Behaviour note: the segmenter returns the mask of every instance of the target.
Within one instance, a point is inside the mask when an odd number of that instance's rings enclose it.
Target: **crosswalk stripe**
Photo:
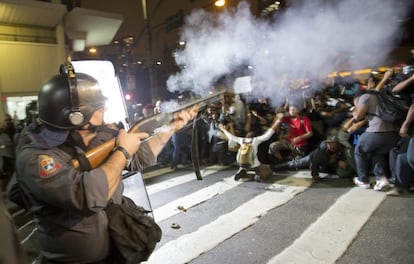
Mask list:
[[[319,219],[307,228],[295,242],[279,254],[270,260],[267,264],[299,264],[306,263],[308,264],[333,263],[342,256],[359,231],[368,220],[371,215],[387,196],[382,192],[377,192],[358,188],[354,188],[340,197]]]
[[[273,188],[278,191],[266,191],[256,196],[229,213],[221,216],[214,221],[206,225],[202,226],[196,231],[182,236],[175,240],[168,242],[153,253],[147,263],[155,264],[162,263],[179,264],[186,263],[203,253],[213,248],[223,241],[244,229],[252,225],[259,220],[261,216],[265,214],[270,210],[284,204],[306,189],[305,187],[294,187],[281,185],[280,188]]]
[[[190,208],[199,204],[215,196],[223,193],[243,183],[242,181],[234,181],[233,176],[222,179],[224,180],[216,183],[212,185],[201,189],[188,195],[175,200],[168,203],[154,210],[154,217],[156,221],[162,221],[176,214],[180,213],[180,210],[176,207],[181,206],[186,209]]]
[[[124,179],[123,178],[124,188],[124,195],[130,198],[138,205],[143,207],[147,210],[152,211],[152,207],[148,195],[152,195],[156,193],[191,181],[195,181],[194,173],[189,173],[184,175],[178,176],[166,181],[163,181],[159,183],[146,186],[141,176],[142,175],[133,175]],[[223,166],[211,166],[213,167],[203,169],[202,174],[204,178],[215,173],[227,167]]]
[[[193,172],[175,177],[168,180],[162,181],[162,182],[146,186],[147,191],[149,195],[153,194],[166,189],[186,183],[195,180],[195,176]],[[215,173],[227,167],[225,166],[212,166],[201,170],[202,177],[206,177]]]
[[[172,168],[166,167],[165,168],[161,168],[154,170],[149,171],[142,174],[144,179],[151,179],[151,178],[159,176],[164,174],[173,172],[174,170]]]

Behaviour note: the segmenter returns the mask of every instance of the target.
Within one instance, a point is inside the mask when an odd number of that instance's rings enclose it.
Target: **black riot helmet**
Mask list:
[[[72,63],[68,62],[60,66],[60,75],[56,75],[43,84],[38,95],[38,102],[39,120],[43,123],[54,128],[66,130],[75,129],[79,128],[88,123],[93,113],[98,109],[104,107],[107,98],[103,96],[101,88],[97,80],[88,74],[80,73],[75,74]]]

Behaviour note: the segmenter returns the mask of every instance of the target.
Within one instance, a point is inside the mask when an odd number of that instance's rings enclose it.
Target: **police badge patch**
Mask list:
[[[61,166],[59,163],[55,162],[53,158],[47,155],[40,155],[39,158],[39,176],[42,178],[47,178],[53,176],[56,172],[57,170],[61,168]]]

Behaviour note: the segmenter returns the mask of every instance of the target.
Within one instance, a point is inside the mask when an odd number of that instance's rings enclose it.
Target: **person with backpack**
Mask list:
[[[375,185],[373,189],[377,191],[384,191],[388,189],[390,185],[388,180],[389,176],[388,152],[395,146],[400,138],[398,133],[399,125],[384,121],[379,114],[379,100],[376,95],[365,91],[359,91],[354,97],[354,102],[355,108],[352,114],[355,123],[366,118],[368,119],[368,126],[364,132],[359,137],[358,142],[355,148],[355,160],[357,172],[357,177],[353,178],[356,186],[368,189],[371,188],[369,177],[371,165],[373,168],[373,172],[376,179]]]
[[[252,133],[247,133],[245,137],[240,137],[234,135],[227,130],[223,124],[220,124],[219,128],[224,134],[228,142],[228,144],[232,144],[236,143],[240,146],[237,153],[236,157],[236,161],[239,167],[239,169],[235,175],[233,179],[237,181],[238,179],[250,177],[248,171],[254,171],[255,173],[253,176],[254,180],[259,182],[263,179],[268,178],[272,174],[269,165],[260,163],[257,155],[258,151],[258,147],[261,143],[266,141],[271,138],[276,131],[276,129],[279,124],[278,118],[276,119],[268,130],[262,135],[256,136]]]
[[[383,120],[388,120],[399,126],[399,133],[401,137],[398,143],[389,151],[389,163],[391,175],[390,182],[396,185],[401,177],[397,175],[400,170],[398,169],[400,161],[399,156],[403,155],[407,152],[407,148],[412,132],[412,122],[414,119],[414,69],[413,65],[407,64],[408,65],[403,65],[397,69],[389,69],[384,75],[382,82],[384,85],[378,85],[375,90],[377,91],[377,96],[380,100],[380,115]]]

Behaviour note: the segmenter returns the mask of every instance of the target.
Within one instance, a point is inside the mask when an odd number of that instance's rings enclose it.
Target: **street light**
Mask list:
[[[215,6],[218,7],[223,7],[226,3],[226,1],[224,0],[216,0],[214,3]]]

